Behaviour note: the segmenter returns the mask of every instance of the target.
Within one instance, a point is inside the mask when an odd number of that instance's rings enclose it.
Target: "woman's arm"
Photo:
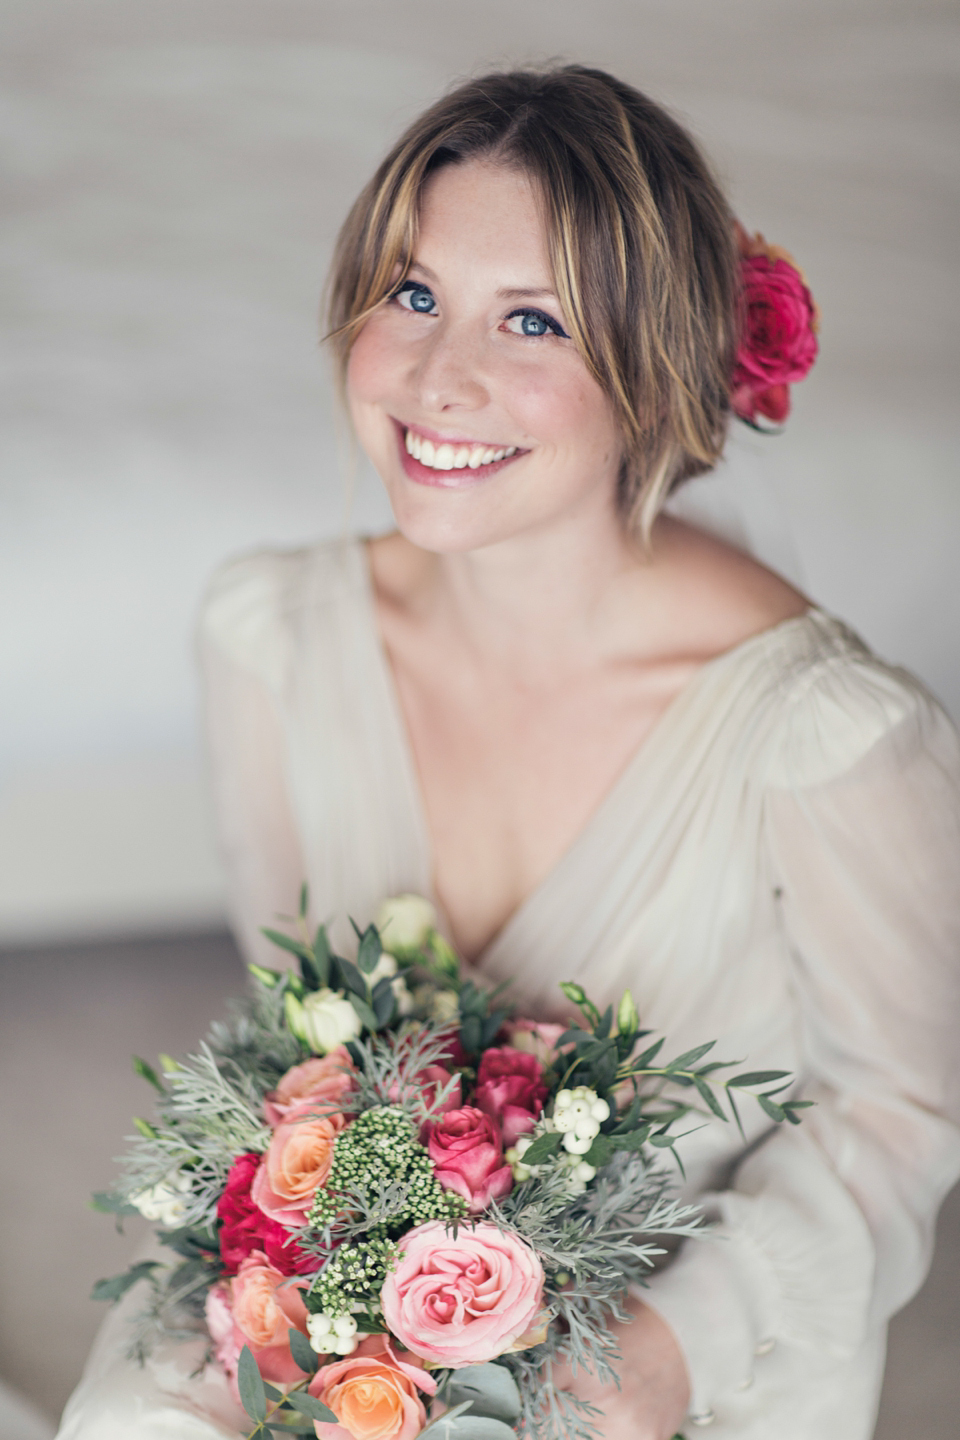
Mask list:
[[[653,1278],[648,1298],[680,1338],[691,1376],[693,1414],[730,1418],[748,1403],[742,1398],[754,1383],[801,1394],[842,1388],[843,1365],[860,1355],[859,1374],[882,1364],[883,1326],[920,1286],[930,1260],[937,1207],[960,1173],[960,1135],[956,1033],[960,1010],[960,759],[956,732],[942,713],[920,693],[906,715],[843,774],[804,788],[783,782],[770,789],[766,805],[766,850],[779,896],[802,1046],[806,1097],[817,1101],[798,1129],[783,1125],[742,1162],[729,1190],[704,1198],[718,1222],[717,1240],[687,1245],[673,1266]],[[851,1413],[869,1425],[870,1395],[851,1398]],[[816,1422],[797,1420],[797,1434],[817,1434]],[[844,1402],[835,1394],[833,1416]]]

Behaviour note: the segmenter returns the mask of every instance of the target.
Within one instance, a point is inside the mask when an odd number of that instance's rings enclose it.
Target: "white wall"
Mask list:
[[[849,619],[884,655],[908,663],[960,714],[957,439],[958,310],[954,244],[960,212],[955,114],[960,28],[954,8],[928,0],[434,0],[174,0],[136,6],[122,0],[0,2],[0,75],[6,211],[0,555],[0,940],[210,923],[221,915],[220,876],[202,789],[190,623],[205,576],[224,554],[266,542],[295,542],[342,526],[348,461],[339,452],[315,316],[330,244],[347,205],[392,135],[453,78],[486,65],[560,55],[606,66],[667,102],[690,123],[719,163],[744,222],[792,250],[806,270],[823,311],[822,361],[796,395],[787,435],[765,441],[742,432],[726,472],[706,485],[707,503],[736,517],[765,555],[803,577],[815,599]],[[387,523],[374,480],[361,471],[352,523]]]

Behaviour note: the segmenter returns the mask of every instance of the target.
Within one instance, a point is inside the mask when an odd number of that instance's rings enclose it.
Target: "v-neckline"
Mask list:
[[[616,807],[620,796],[650,764],[650,757],[672,735],[677,718],[718,670],[815,619],[828,617],[814,605],[798,615],[786,618],[701,663],[670,700],[560,855],[504,921],[469,964],[481,972],[487,959],[504,946],[559,875],[603,827],[609,813]],[[430,831],[423,787],[395,676],[380,624],[368,541],[358,536],[353,543],[369,625],[369,636],[398,749],[403,756],[407,774],[407,790],[412,800],[415,826],[421,835],[430,899],[442,917],[446,913],[435,886],[435,849]]]

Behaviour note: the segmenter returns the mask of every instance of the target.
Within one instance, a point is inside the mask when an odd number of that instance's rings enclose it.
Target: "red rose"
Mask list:
[[[535,1056],[507,1046],[485,1050],[482,1056],[478,1072],[475,1100],[476,1106],[500,1124],[504,1146],[511,1147],[521,1135],[529,1133],[540,1115],[547,1095],[547,1087],[542,1078],[543,1066]]]
[[[468,1203],[470,1212],[476,1214],[485,1209],[492,1199],[506,1195],[512,1187],[512,1168],[503,1162],[501,1137],[495,1123],[479,1109],[468,1106],[447,1113],[427,1127],[425,1139],[436,1177],[443,1186],[463,1196]]]
[[[237,1157],[230,1169],[225,1189],[218,1202],[217,1213],[221,1226],[219,1236],[222,1263],[229,1274],[236,1274],[242,1264],[253,1251],[264,1251],[271,1265],[285,1275],[305,1273],[318,1267],[320,1262],[302,1251],[287,1228],[266,1216],[252,1200],[250,1192],[254,1177],[262,1161],[262,1157],[251,1152]]]
[[[731,399],[734,411],[744,419],[753,420],[758,413],[778,423],[785,419],[790,409],[788,385],[804,378],[818,354],[817,310],[802,274],[785,251],[767,245],[761,236],[750,238],[738,226],[743,288],[743,325],[733,379]]]

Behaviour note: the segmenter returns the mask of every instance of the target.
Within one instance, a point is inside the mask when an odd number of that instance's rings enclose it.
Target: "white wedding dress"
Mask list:
[[[667,1034],[672,1052],[715,1038],[719,1057],[797,1073],[804,1096],[817,1102],[799,1127],[772,1128],[752,1101],[741,1105],[750,1145],[731,1126],[712,1120],[684,1142],[688,1198],[698,1197],[718,1223],[711,1239],[689,1243],[643,1294],[676,1331],[694,1383],[689,1427],[707,1424],[716,1440],[866,1440],[873,1430],[888,1318],[917,1291],[929,1262],[936,1206],[960,1173],[960,1095],[955,1034],[960,1011],[960,749],[952,725],[915,679],[880,662],[839,622],[816,610],[757,636],[705,665],[682,690],[565,855],[489,946],[478,965],[493,980],[510,979],[529,1014],[560,1013],[559,979],[581,980],[601,1006],[631,987],[646,1026]],[[276,954],[257,932],[277,911],[290,913],[306,876],[316,919],[333,919],[336,939],[349,943],[348,914],[364,925],[387,893],[431,891],[431,853],[416,772],[379,632],[364,546],[355,542],[250,556],[225,567],[214,580],[203,614],[202,641],[211,750],[238,937],[248,957],[274,964]],[[122,1316],[111,1317],[64,1419],[60,1440],[214,1440],[243,1426],[218,1375],[191,1380],[196,1351],[167,1349],[140,1371],[123,1358]]]

